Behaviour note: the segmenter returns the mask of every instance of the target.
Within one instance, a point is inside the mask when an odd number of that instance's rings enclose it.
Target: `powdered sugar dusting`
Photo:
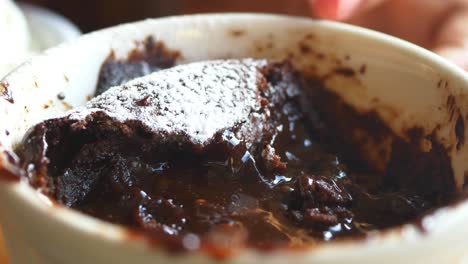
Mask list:
[[[231,60],[200,62],[178,66],[135,79],[121,86],[114,87],[99,96],[94,98],[83,108],[74,110],[69,117],[73,119],[80,119],[92,112],[102,111],[111,117],[123,122],[131,120],[139,120],[154,132],[159,133],[182,133],[186,135],[195,143],[203,144],[212,138],[215,133],[240,123],[248,121],[249,115],[261,108],[259,97],[258,80],[261,76],[258,68],[267,65],[266,60],[258,60],[246,59],[244,60]]]

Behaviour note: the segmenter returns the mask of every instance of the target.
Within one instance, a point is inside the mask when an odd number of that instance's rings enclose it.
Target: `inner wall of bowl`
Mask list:
[[[257,17],[254,24],[251,15],[237,15],[235,24],[231,23],[229,16],[205,18],[170,18],[158,21],[152,20],[122,26],[85,36],[75,42],[61,46],[33,59],[2,81],[12,94],[14,104],[4,101],[0,102],[0,147],[10,151],[21,139],[29,127],[43,120],[85,103],[94,93],[101,64],[113,51],[118,58],[126,58],[129,51],[142,46],[141,42],[151,35],[156,41],[161,41],[170,49],[181,51],[182,56],[178,63],[183,63],[211,59],[254,57],[279,60],[289,58],[301,69],[320,77],[344,69],[343,74],[334,74],[326,78],[325,85],[361,112],[374,111],[400,136],[408,138],[407,130],[417,127],[423,131],[423,136],[434,136],[448,150],[451,157],[457,185],[461,187],[464,182],[464,172],[467,166],[462,161],[467,157],[468,149],[464,143],[465,134],[464,123],[468,111],[466,83],[452,76],[430,60],[425,52],[416,48],[412,50],[392,47],[391,43],[397,41],[389,38],[385,41],[375,41],[375,33],[370,33],[366,39],[353,33],[353,29],[309,20],[296,20],[293,24],[285,17],[275,17],[274,27],[270,26],[272,17]],[[427,145],[422,136],[420,145]]]

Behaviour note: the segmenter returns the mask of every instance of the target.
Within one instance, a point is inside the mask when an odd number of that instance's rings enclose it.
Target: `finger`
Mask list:
[[[317,17],[325,19],[334,20],[344,20],[350,17],[361,3],[363,0],[316,0],[311,2],[311,7],[313,12]]]
[[[453,12],[448,17],[441,25],[440,29],[436,33],[434,42],[435,44],[434,51],[462,67],[468,70],[468,7],[464,7]]]
[[[463,68],[464,70],[468,70],[468,51],[466,48],[456,47],[452,47],[446,46],[448,47],[442,47],[438,48],[434,51],[443,57]]]
[[[342,21],[350,18],[355,15],[365,11],[371,8],[384,1],[385,0],[308,0],[311,7],[313,14],[320,18]]]
[[[464,7],[466,8],[459,9],[452,12],[447,17],[442,23],[435,37],[434,43],[438,46],[466,46],[468,39],[468,7]]]

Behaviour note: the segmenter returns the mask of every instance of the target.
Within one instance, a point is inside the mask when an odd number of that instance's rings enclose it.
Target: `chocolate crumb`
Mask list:
[[[299,45],[299,49],[301,53],[306,54],[310,53],[312,50],[310,46],[308,44],[300,42]]]
[[[338,66],[338,68],[342,67],[342,63],[343,64],[341,60],[342,59],[337,58],[333,58],[334,63]]]
[[[321,60],[325,58],[325,55],[322,53],[317,53],[316,56],[317,59]]]
[[[465,172],[464,175],[464,180],[463,189],[466,191],[468,191],[468,172]]]
[[[455,97],[453,95],[449,95],[447,98],[447,102],[446,104],[448,109],[453,109],[455,105]]]
[[[57,94],[57,98],[60,100],[64,100],[66,98],[64,93],[63,92],[59,92],[61,93]]]
[[[140,100],[136,101],[136,103],[138,106],[142,106],[142,107],[150,105],[149,104],[149,100],[150,96],[146,96]]]
[[[365,64],[361,65],[361,66],[359,70],[360,74],[363,75],[366,73],[367,69],[367,65]]]
[[[265,46],[266,49],[272,49],[274,47],[274,43],[272,42],[268,42]]]
[[[230,33],[229,34],[234,37],[240,37],[245,35],[246,33],[246,31],[244,30],[232,30],[228,32]]]
[[[464,120],[462,116],[460,114],[455,125],[455,133],[457,140],[456,149],[459,150],[460,150],[463,145],[465,141],[465,129]]]
[[[353,69],[345,67],[339,67],[334,70],[335,73],[346,77],[351,77],[355,76],[355,71]]]
[[[7,82],[0,82],[0,97],[4,99],[9,102],[9,103],[14,104],[14,100],[12,95],[12,91],[9,88],[10,84]]]
[[[255,48],[257,53],[262,53],[264,51],[264,47],[263,46],[259,44],[260,45],[255,46],[257,47]]]
[[[62,104],[66,110],[69,110],[74,108],[68,103],[64,101],[61,101]]]
[[[314,34],[313,33],[309,33],[305,35],[304,38],[306,40],[311,40],[316,38]]]

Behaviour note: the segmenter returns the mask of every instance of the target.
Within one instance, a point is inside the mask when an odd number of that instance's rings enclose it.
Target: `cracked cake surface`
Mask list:
[[[70,114],[69,119],[80,119],[91,112],[102,111],[111,117],[123,122],[131,120],[137,120],[156,133],[169,134],[184,134],[190,141],[200,144],[206,143],[219,131],[247,121],[250,115],[255,115],[261,108],[259,84],[263,79],[258,69],[267,65],[265,60],[235,60],[204,62],[174,67],[168,70],[156,72],[140,78],[135,79],[121,86],[112,87],[103,94],[94,98],[86,105],[85,109],[79,109]]]

